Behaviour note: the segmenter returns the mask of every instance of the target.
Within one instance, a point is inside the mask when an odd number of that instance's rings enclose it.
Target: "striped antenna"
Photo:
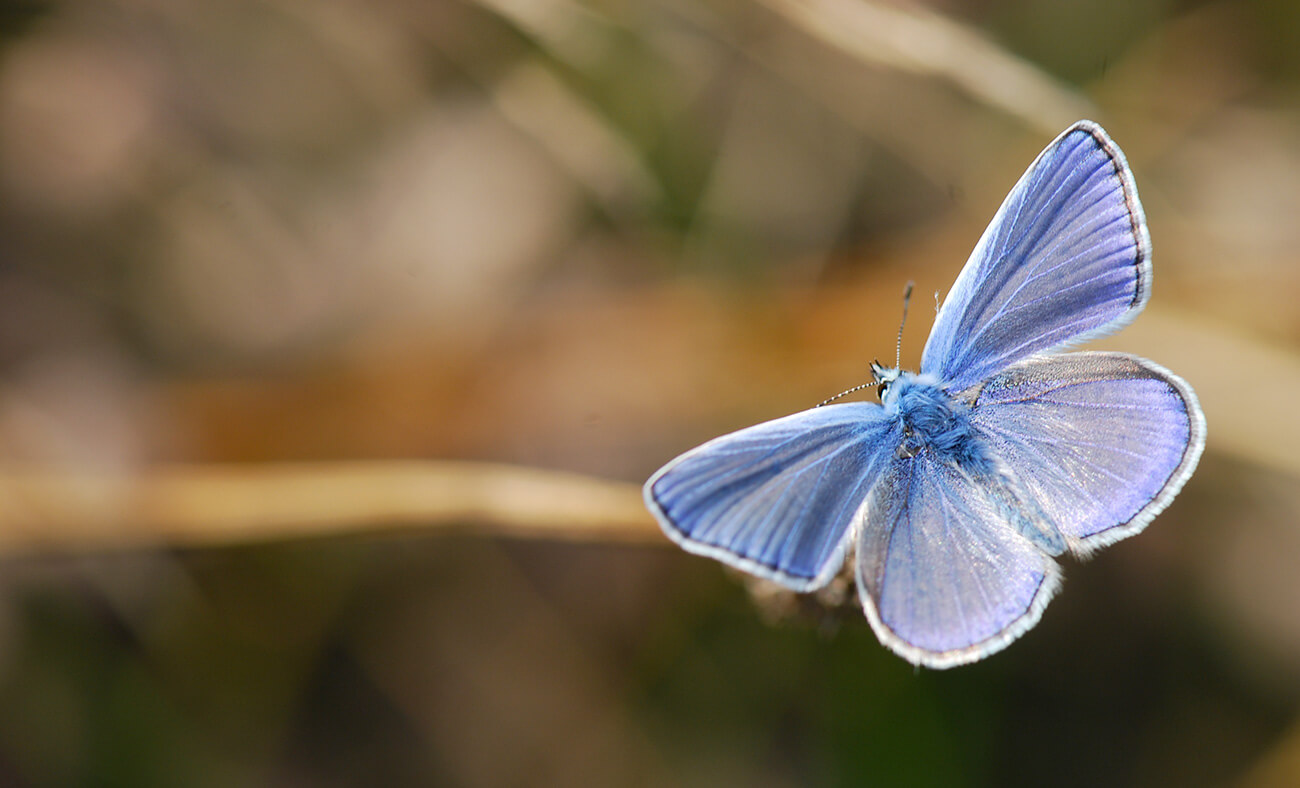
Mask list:
[[[908,281],[905,288],[902,319],[900,323],[896,347],[896,361],[895,370],[901,366],[901,345],[904,327],[906,322],[910,300],[914,285],[913,281]],[[868,387],[882,383],[874,372],[881,367],[878,362],[873,362],[873,381],[861,384],[835,395],[819,403],[814,407],[821,407],[831,403],[843,397]]]

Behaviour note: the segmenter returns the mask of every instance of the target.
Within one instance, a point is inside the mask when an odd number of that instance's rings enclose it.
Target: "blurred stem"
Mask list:
[[[119,474],[0,465],[0,553],[116,549],[146,546],[205,546],[417,528],[429,530],[460,529],[480,534],[545,539],[666,544],[633,484],[515,466],[437,461],[362,461],[327,463],[206,464],[162,466]],[[1196,389],[1209,421],[1210,451],[1300,479],[1300,422],[1289,417],[1300,382],[1300,358],[1187,313],[1151,307],[1132,327],[1089,347],[1138,353],[1182,374]],[[865,311],[859,298],[827,303],[816,310],[831,325],[848,325]],[[753,380],[753,368],[726,367],[726,359],[749,359],[751,343],[737,342],[732,352],[719,353],[723,379]],[[245,405],[222,411],[216,424],[259,424],[269,416],[257,407]],[[1249,370],[1251,407],[1241,408],[1242,371]],[[658,375],[652,356],[637,367],[642,377]],[[804,332],[823,343],[850,332]],[[698,316],[680,322],[697,326],[711,322]],[[475,433],[487,446],[495,443],[490,433]],[[298,381],[299,388],[319,389],[312,381]],[[364,403],[348,401],[343,407],[357,411]],[[559,344],[542,334],[541,346]],[[620,342],[616,352],[626,354],[629,348]],[[739,390],[719,396],[742,396]]]
[[[60,552],[152,546],[208,546],[410,528],[433,529],[458,528],[486,534],[562,540],[656,542],[663,537],[642,504],[638,486],[566,473],[503,465],[430,461],[377,461],[365,462],[163,466],[130,475],[12,467],[0,472],[0,553]]]
[[[852,0],[758,0],[791,23],[830,46],[864,62],[948,80],[979,101],[1007,113],[1050,136],[1079,118],[1096,116],[1096,108],[1074,89],[993,43],[976,30],[941,15],[921,9]]]

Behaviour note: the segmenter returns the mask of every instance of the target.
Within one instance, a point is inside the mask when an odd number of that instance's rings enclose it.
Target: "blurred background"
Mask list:
[[[1283,0],[1049,2],[796,0],[387,0],[376,2],[6,2],[0,12],[0,466],[0,781],[2,785],[1098,785],[1300,785],[1300,422],[1293,393],[1300,383],[1300,7]],[[636,502],[636,486],[669,458],[716,434],[807,407],[866,379],[872,358],[891,359],[905,281],[918,283],[902,361],[914,368],[930,326],[929,293],[945,291],[1007,190],[1042,147],[1080,116],[1100,121],[1129,156],[1149,218],[1157,271],[1152,305],[1130,329],[1100,345],[1140,353],[1182,374],[1202,395],[1210,436],[1199,471],[1148,531],[1083,563],[1067,561],[1065,588],[1034,631],[986,662],[945,672],[917,671],[878,645],[859,610],[756,602],[739,576],[670,546]],[[363,500],[346,528],[267,522],[187,540],[143,532],[143,508],[81,500],[60,473],[146,481],[170,468],[230,468],[263,486],[267,512],[281,505],[276,468],[305,468],[304,499],[332,502],[333,484],[310,485],[314,468],[386,469],[417,460],[483,461],[605,479],[636,513],[598,534],[538,529],[472,515],[393,518],[382,500]],[[7,480],[53,473],[53,497],[73,513],[43,520]],[[495,502],[548,511],[585,506],[583,494],[511,500],[508,485]],[[167,513],[203,523],[225,500],[219,489]]]

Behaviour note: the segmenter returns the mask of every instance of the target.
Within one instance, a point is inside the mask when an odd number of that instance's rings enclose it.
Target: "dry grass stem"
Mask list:
[[[642,505],[638,486],[565,473],[493,464],[426,461],[164,466],[131,475],[17,468],[0,472],[0,552],[59,552],[151,546],[209,546],[411,528],[474,528],[482,533],[563,540],[657,542],[663,537]]]

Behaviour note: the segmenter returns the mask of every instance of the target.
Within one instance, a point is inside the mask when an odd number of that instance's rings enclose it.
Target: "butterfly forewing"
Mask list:
[[[1121,152],[1098,125],[1083,121],[1072,126],[1043,151],[1017,183],[993,219],[943,303],[923,353],[922,372],[935,375],[954,391],[964,390],[1025,357],[1108,333],[1122,327],[1144,306],[1150,290],[1150,245],[1144,218],[1133,181]]]
[[[842,565],[850,526],[897,440],[888,439],[894,428],[881,407],[867,403],[846,403],[817,408],[727,434],[684,454],[661,469],[645,486],[645,501],[669,536],[690,551],[710,556],[797,590],[809,590],[825,585]]]

